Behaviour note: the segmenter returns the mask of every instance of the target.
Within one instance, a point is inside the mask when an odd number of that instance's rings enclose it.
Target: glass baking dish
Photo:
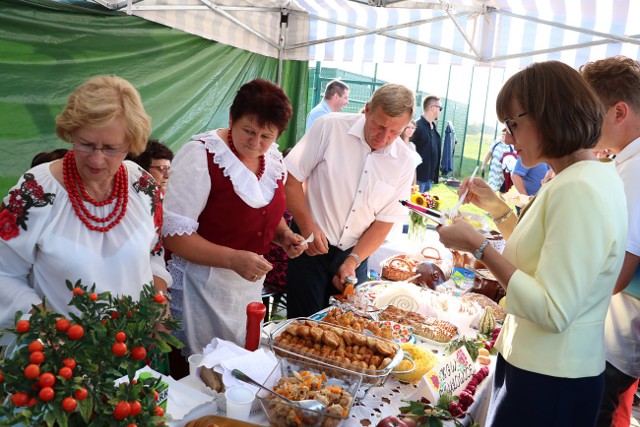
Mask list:
[[[325,427],[335,427],[348,418],[362,379],[361,375],[344,371],[331,370],[327,373],[327,366],[321,363],[293,359],[286,357],[281,357],[278,363],[265,382],[266,387],[279,393],[288,394],[294,400],[300,400],[312,398],[321,402],[327,406],[327,412],[322,412],[302,409],[295,405],[275,397],[270,393],[261,389],[256,395],[268,418],[271,426],[284,427],[312,426]],[[320,385],[316,387],[309,384],[311,376],[321,380]]]
[[[269,334],[269,342],[272,350],[276,355],[321,364],[340,372],[341,371],[362,375],[362,386],[370,387],[383,385],[392,370],[402,361],[404,354],[400,344],[364,333],[349,329],[344,327],[306,318],[294,318],[282,322],[274,327]],[[337,346],[323,346],[323,342],[318,342],[311,338],[294,340],[289,332],[292,326],[297,327],[301,326],[316,327],[344,338],[340,339]],[[383,359],[378,364],[374,356]],[[366,345],[358,345],[353,343],[366,343]]]

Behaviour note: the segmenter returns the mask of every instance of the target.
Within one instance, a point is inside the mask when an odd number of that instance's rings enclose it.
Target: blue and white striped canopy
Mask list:
[[[417,0],[409,1],[385,0],[140,0],[125,6],[131,14],[216,41],[272,57],[297,60],[421,64],[482,64],[510,68],[522,68],[532,62],[555,59],[577,67],[589,61],[620,54],[640,60],[640,0],[453,0],[449,1]],[[94,0],[104,4],[123,0]]]

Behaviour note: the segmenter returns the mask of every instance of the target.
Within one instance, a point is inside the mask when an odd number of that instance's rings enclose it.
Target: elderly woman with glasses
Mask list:
[[[136,299],[144,285],[152,282],[156,290],[165,292],[172,279],[165,267],[160,235],[162,214],[160,193],[152,178],[136,164],[124,160],[128,153],[136,155],[144,151],[151,128],[149,116],[145,112],[138,92],[127,80],[113,76],[97,76],[80,85],[69,97],[67,104],[56,120],[56,134],[74,147],[62,159],[38,165],[25,173],[5,198],[0,208],[0,328],[12,327],[16,311],[27,312],[45,296],[48,308],[60,313],[68,313],[71,294],[65,284],[66,279],[74,283],[79,279],[86,285],[96,284],[96,292],[110,291],[114,295],[130,295]]]
[[[605,362],[604,351],[604,323],[610,298],[622,264],[626,241],[627,223],[623,186],[612,162],[598,162],[592,151],[600,138],[604,115],[603,106],[589,86],[574,69],[558,61],[535,63],[511,77],[498,94],[496,105],[497,114],[512,136],[512,144],[527,168],[546,161],[555,171],[556,177],[544,185],[518,218],[507,204],[481,179],[464,180],[459,192],[470,190],[465,201],[486,209],[508,241],[502,255],[489,244],[485,237],[464,220],[455,220],[452,225],[439,227],[440,239],[447,246],[472,253],[487,266],[507,293],[505,309],[508,313],[496,344],[499,353],[495,371],[494,386],[486,426],[594,426],[603,391]]]

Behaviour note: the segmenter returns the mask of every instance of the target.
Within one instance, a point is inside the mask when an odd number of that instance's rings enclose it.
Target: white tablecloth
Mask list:
[[[344,427],[352,427],[375,426],[383,417],[400,414],[399,408],[407,405],[403,400],[416,393],[417,385],[402,383],[390,376],[383,386],[370,388],[361,400],[353,405],[349,418],[340,425]],[[475,401],[467,411],[483,426],[486,419],[492,385],[495,360],[493,356],[489,375],[479,386],[474,397]],[[207,415],[225,415],[218,410],[217,405],[211,403],[198,406],[189,412],[182,420],[167,422],[170,427],[182,427],[189,421]],[[265,413],[260,410],[253,410],[249,422],[263,426],[268,426],[268,421]],[[193,377],[189,376],[179,380],[181,384],[192,387],[196,390],[202,390],[200,381]],[[444,426],[454,426],[453,422],[445,422]],[[470,417],[462,421],[466,424],[470,422]]]

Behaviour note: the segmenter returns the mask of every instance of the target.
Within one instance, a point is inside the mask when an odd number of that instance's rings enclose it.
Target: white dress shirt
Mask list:
[[[305,196],[313,219],[324,232],[330,244],[344,250],[353,247],[361,236],[374,221],[393,222],[406,219],[407,211],[398,201],[409,198],[415,170],[414,162],[410,150],[399,137],[384,149],[373,151],[364,139],[365,116],[361,114],[329,113],[317,119],[316,123],[303,137],[284,160],[290,174],[300,182],[306,181]]]

